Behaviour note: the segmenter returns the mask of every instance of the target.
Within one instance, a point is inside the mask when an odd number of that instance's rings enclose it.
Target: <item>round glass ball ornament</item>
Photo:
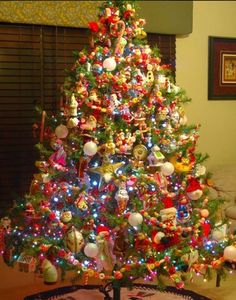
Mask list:
[[[142,224],[143,220],[143,216],[139,213],[131,213],[129,217],[128,216],[128,221],[131,226],[135,227],[141,224]]]
[[[115,70],[116,66],[116,62],[114,57],[108,57],[110,58],[106,58],[103,62],[103,69],[104,67],[107,71],[111,71]]]
[[[55,133],[58,138],[62,139],[67,137],[68,133],[68,128],[64,125],[60,124],[62,125],[57,126],[55,130]]]
[[[236,247],[232,245],[228,246],[224,249],[224,256],[225,260],[232,262],[236,262]]]
[[[161,164],[161,171],[164,176],[171,176],[169,175],[173,174],[174,170],[174,168],[173,164],[169,162],[165,162],[162,166]]]
[[[92,142],[94,141],[90,141],[86,143],[85,142],[83,149],[84,153],[89,156],[94,156],[97,152],[98,149],[96,143]]]
[[[67,123],[67,128],[71,128],[69,129],[76,127],[77,126],[79,122],[77,118],[70,118]]]
[[[94,258],[98,255],[98,246],[94,243],[88,243],[84,248],[84,252],[87,257]]]

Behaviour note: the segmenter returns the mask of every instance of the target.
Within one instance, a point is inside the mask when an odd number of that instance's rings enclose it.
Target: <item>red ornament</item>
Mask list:
[[[208,238],[211,230],[211,227],[209,222],[203,222],[202,224],[203,232],[203,236],[207,238],[207,236]]]
[[[176,270],[174,266],[171,266],[169,269],[169,274],[172,275],[176,273]]]
[[[115,279],[121,279],[123,276],[123,274],[119,271],[115,271],[114,274]]]
[[[109,231],[108,227],[107,227],[103,225],[99,225],[98,227],[97,225],[97,234],[100,234],[101,232],[105,232],[109,233]]]
[[[162,199],[163,205],[164,203],[165,208],[170,208],[174,206],[173,203],[173,201],[171,197],[165,197]]]
[[[56,218],[56,214],[53,212],[51,212],[48,217],[51,221],[55,219]]]
[[[197,179],[192,177],[193,178],[190,178],[188,182],[188,186],[186,190],[187,192],[188,193],[193,192],[197,190],[202,190],[202,188],[198,180]]]
[[[99,26],[97,22],[89,22],[88,25],[91,31],[95,33],[99,31]]]
[[[60,258],[64,258],[66,255],[66,251],[63,249],[61,249],[58,251],[58,255]]]
[[[5,237],[6,231],[5,229],[1,227],[0,230],[0,253],[4,251],[5,249]]]

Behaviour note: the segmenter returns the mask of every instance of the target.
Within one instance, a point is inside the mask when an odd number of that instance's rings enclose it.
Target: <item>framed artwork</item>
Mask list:
[[[236,100],[236,38],[232,38],[218,37],[209,36],[209,43],[208,48],[209,52],[208,71],[208,100]]]

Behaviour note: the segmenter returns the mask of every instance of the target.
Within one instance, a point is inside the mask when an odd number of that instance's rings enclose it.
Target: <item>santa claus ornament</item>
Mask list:
[[[173,202],[171,197],[165,197],[162,201],[165,207],[164,209],[160,210],[161,221],[162,220],[164,222],[168,221],[169,222],[174,226],[176,226],[176,219],[177,209],[174,207]]]
[[[192,200],[197,200],[201,197],[203,193],[202,188],[198,180],[194,178],[190,178],[188,182],[188,185],[186,190],[187,194],[188,197]]]

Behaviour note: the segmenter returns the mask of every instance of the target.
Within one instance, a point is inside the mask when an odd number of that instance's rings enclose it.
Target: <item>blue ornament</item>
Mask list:
[[[181,204],[178,206],[177,213],[177,219],[179,223],[185,223],[189,221],[190,219],[190,209],[188,205],[185,205]]]
[[[96,74],[100,74],[104,71],[103,70],[102,66],[98,64],[94,64],[92,68],[92,71]]]

